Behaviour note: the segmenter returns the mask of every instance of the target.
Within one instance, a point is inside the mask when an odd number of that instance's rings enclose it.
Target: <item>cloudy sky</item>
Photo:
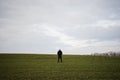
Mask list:
[[[0,51],[1,53],[5,52],[32,53],[56,53],[57,49],[62,49],[64,53],[65,54],[69,53],[76,54],[74,53],[80,54],[84,54],[98,52],[116,51],[120,51],[120,0],[0,0]]]

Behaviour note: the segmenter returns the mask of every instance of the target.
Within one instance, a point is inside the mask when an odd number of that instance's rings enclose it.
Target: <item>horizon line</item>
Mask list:
[[[48,55],[54,55],[58,53],[38,53],[26,52],[0,52],[0,54],[35,54]],[[93,53],[63,53],[63,55],[91,55]]]

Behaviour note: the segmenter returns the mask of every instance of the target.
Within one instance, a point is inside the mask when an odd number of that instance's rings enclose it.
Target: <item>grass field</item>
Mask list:
[[[89,56],[71,55],[64,55],[63,58],[63,63],[57,63],[57,56],[55,55],[47,55],[29,54],[0,54],[0,80],[120,80],[120,57],[112,57],[94,56]]]

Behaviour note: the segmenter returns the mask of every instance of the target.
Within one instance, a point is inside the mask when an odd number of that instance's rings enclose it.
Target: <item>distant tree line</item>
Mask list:
[[[101,53],[94,53],[91,55],[96,56],[120,56],[120,52],[116,52],[110,51],[109,52]]]

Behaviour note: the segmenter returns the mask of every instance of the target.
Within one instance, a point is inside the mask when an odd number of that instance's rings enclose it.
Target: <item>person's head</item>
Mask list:
[[[58,50],[61,51],[61,49]]]

